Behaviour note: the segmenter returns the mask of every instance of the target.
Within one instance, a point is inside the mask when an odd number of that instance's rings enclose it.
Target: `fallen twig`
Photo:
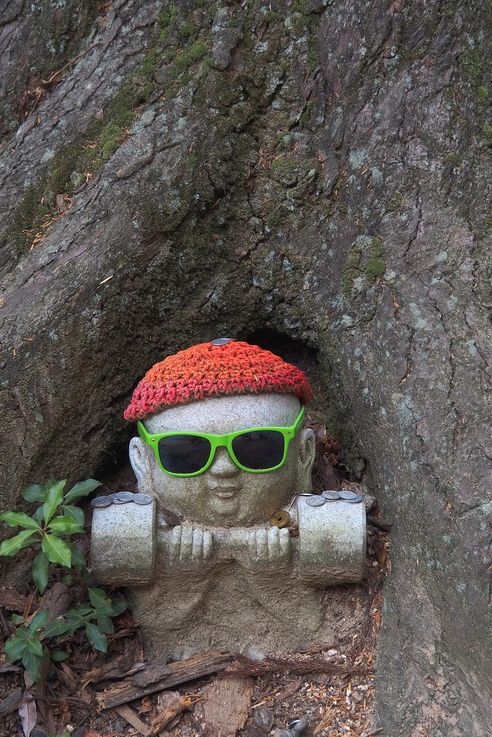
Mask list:
[[[339,665],[320,659],[295,660],[290,658],[266,658],[261,661],[252,660],[244,656],[236,656],[233,662],[221,672],[220,677],[238,676],[242,677],[249,676],[256,676],[274,672],[288,672],[300,675],[315,672],[321,672],[336,675],[348,676],[355,675],[369,675],[373,673],[373,668],[362,666]]]
[[[169,653],[161,653],[148,662],[144,664],[144,667],[138,668],[138,672],[132,679],[134,684],[140,688],[144,688],[160,681],[172,672],[169,663],[171,656]]]
[[[141,670],[145,669],[145,663],[135,663],[130,668],[122,669],[125,657],[121,655],[111,661],[89,671],[82,679],[82,685],[85,686],[91,683],[95,684],[104,681],[110,681],[119,680],[134,674]]]
[[[281,691],[277,694],[273,696],[272,701],[280,703],[298,691],[301,687],[303,682],[301,678],[299,678],[289,684]]]
[[[149,737],[147,736],[150,735],[150,729],[138,716],[128,705],[122,705],[114,707],[114,711],[128,722],[133,727],[145,737]]]
[[[209,653],[197,655],[191,658],[164,666],[167,671],[162,679],[158,681],[143,687],[135,683],[134,677],[129,677],[122,681],[107,688],[95,696],[101,709],[108,709],[169,688],[184,683],[222,671],[231,661],[232,655],[216,652]]]

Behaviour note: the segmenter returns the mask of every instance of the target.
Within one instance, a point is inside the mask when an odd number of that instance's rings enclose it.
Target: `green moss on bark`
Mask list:
[[[14,245],[18,252],[24,251],[31,246],[33,238],[56,213],[56,194],[64,194],[71,196],[84,180],[84,173],[95,171],[107,162],[125,139],[127,129],[133,122],[137,109],[164,88],[166,96],[174,95],[189,80],[191,67],[201,62],[206,63],[209,49],[208,39],[199,38],[200,29],[193,21],[193,11],[180,20],[180,11],[174,6],[170,6],[159,14],[151,44],[142,61],[124,82],[106,107],[101,120],[93,120],[80,140],[67,145],[55,154],[50,163],[47,173],[34,185],[28,189],[15,215],[13,224],[5,239]],[[162,66],[167,67],[167,84],[162,85],[156,79],[156,72]],[[184,48],[179,48],[183,37],[187,42]],[[175,30],[178,35],[174,38]]]
[[[349,297],[352,292],[355,279],[359,277],[364,277],[371,283],[382,277],[386,271],[384,245],[380,237],[374,237],[360,236],[350,248],[344,268],[342,272],[342,292],[345,297]]]
[[[362,256],[362,249],[354,245],[350,247],[345,266],[342,272],[342,291],[345,297],[350,296],[352,290],[354,279],[361,273],[360,264]]]
[[[373,281],[384,275],[386,268],[384,258],[384,245],[382,239],[378,237],[372,238],[371,252],[365,269],[365,273],[369,280]]]

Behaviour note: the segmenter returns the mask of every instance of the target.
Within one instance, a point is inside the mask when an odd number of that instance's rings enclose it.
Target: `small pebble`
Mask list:
[[[287,729],[276,729],[273,733],[274,737],[298,737],[303,734],[308,725],[308,721],[307,717],[303,717],[299,719],[295,719],[290,721]]]
[[[253,719],[256,725],[264,729],[268,732],[270,731],[273,725],[274,717],[272,710],[265,707],[260,707],[253,710]]]
[[[308,725],[308,721],[307,717],[301,717],[303,718],[291,720],[288,725],[290,732],[294,735],[300,735],[304,732]]]

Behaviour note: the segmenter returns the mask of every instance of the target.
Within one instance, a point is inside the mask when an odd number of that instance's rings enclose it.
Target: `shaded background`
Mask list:
[[[490,735],[490,482],[492,451],[490,443],[490,292],[491,12],[489,3],[448,0],[368,3],[362,0],[222,3],[126,0],[110,3],[11,0],[0,11],[1,308],[2,506],[16,505],[23,484],[50,476],[83,478],[114,462],[130,434],[120,415],[138,379],[153,362],[192,343],[221,336],[269,335],[272,342],[293,339],[300,355],[308,349],[318,362],[327,422],[360,465],[386,516],[393,520],[393,574],[388,578],[378,665],[378,708],[386,737]]]

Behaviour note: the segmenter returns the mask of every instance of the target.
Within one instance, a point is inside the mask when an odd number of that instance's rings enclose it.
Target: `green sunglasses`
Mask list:
[[[141,421],[137,422],[138,434],[153,450],[160,467],[166,474],[178,477],[193,477],[204,473],[212,464],[218,447],[226,447],[233,462],[241,470],[252,473],[264,473],[274,471],[283,466],[285,462],[290,442],[296,435],[300,428],[304,417],[304,408],[302,408],[294,424],[290,427],[259,427],[242,430],[222,435],[190,432],[168,432],[156,434],[149,433]]]

